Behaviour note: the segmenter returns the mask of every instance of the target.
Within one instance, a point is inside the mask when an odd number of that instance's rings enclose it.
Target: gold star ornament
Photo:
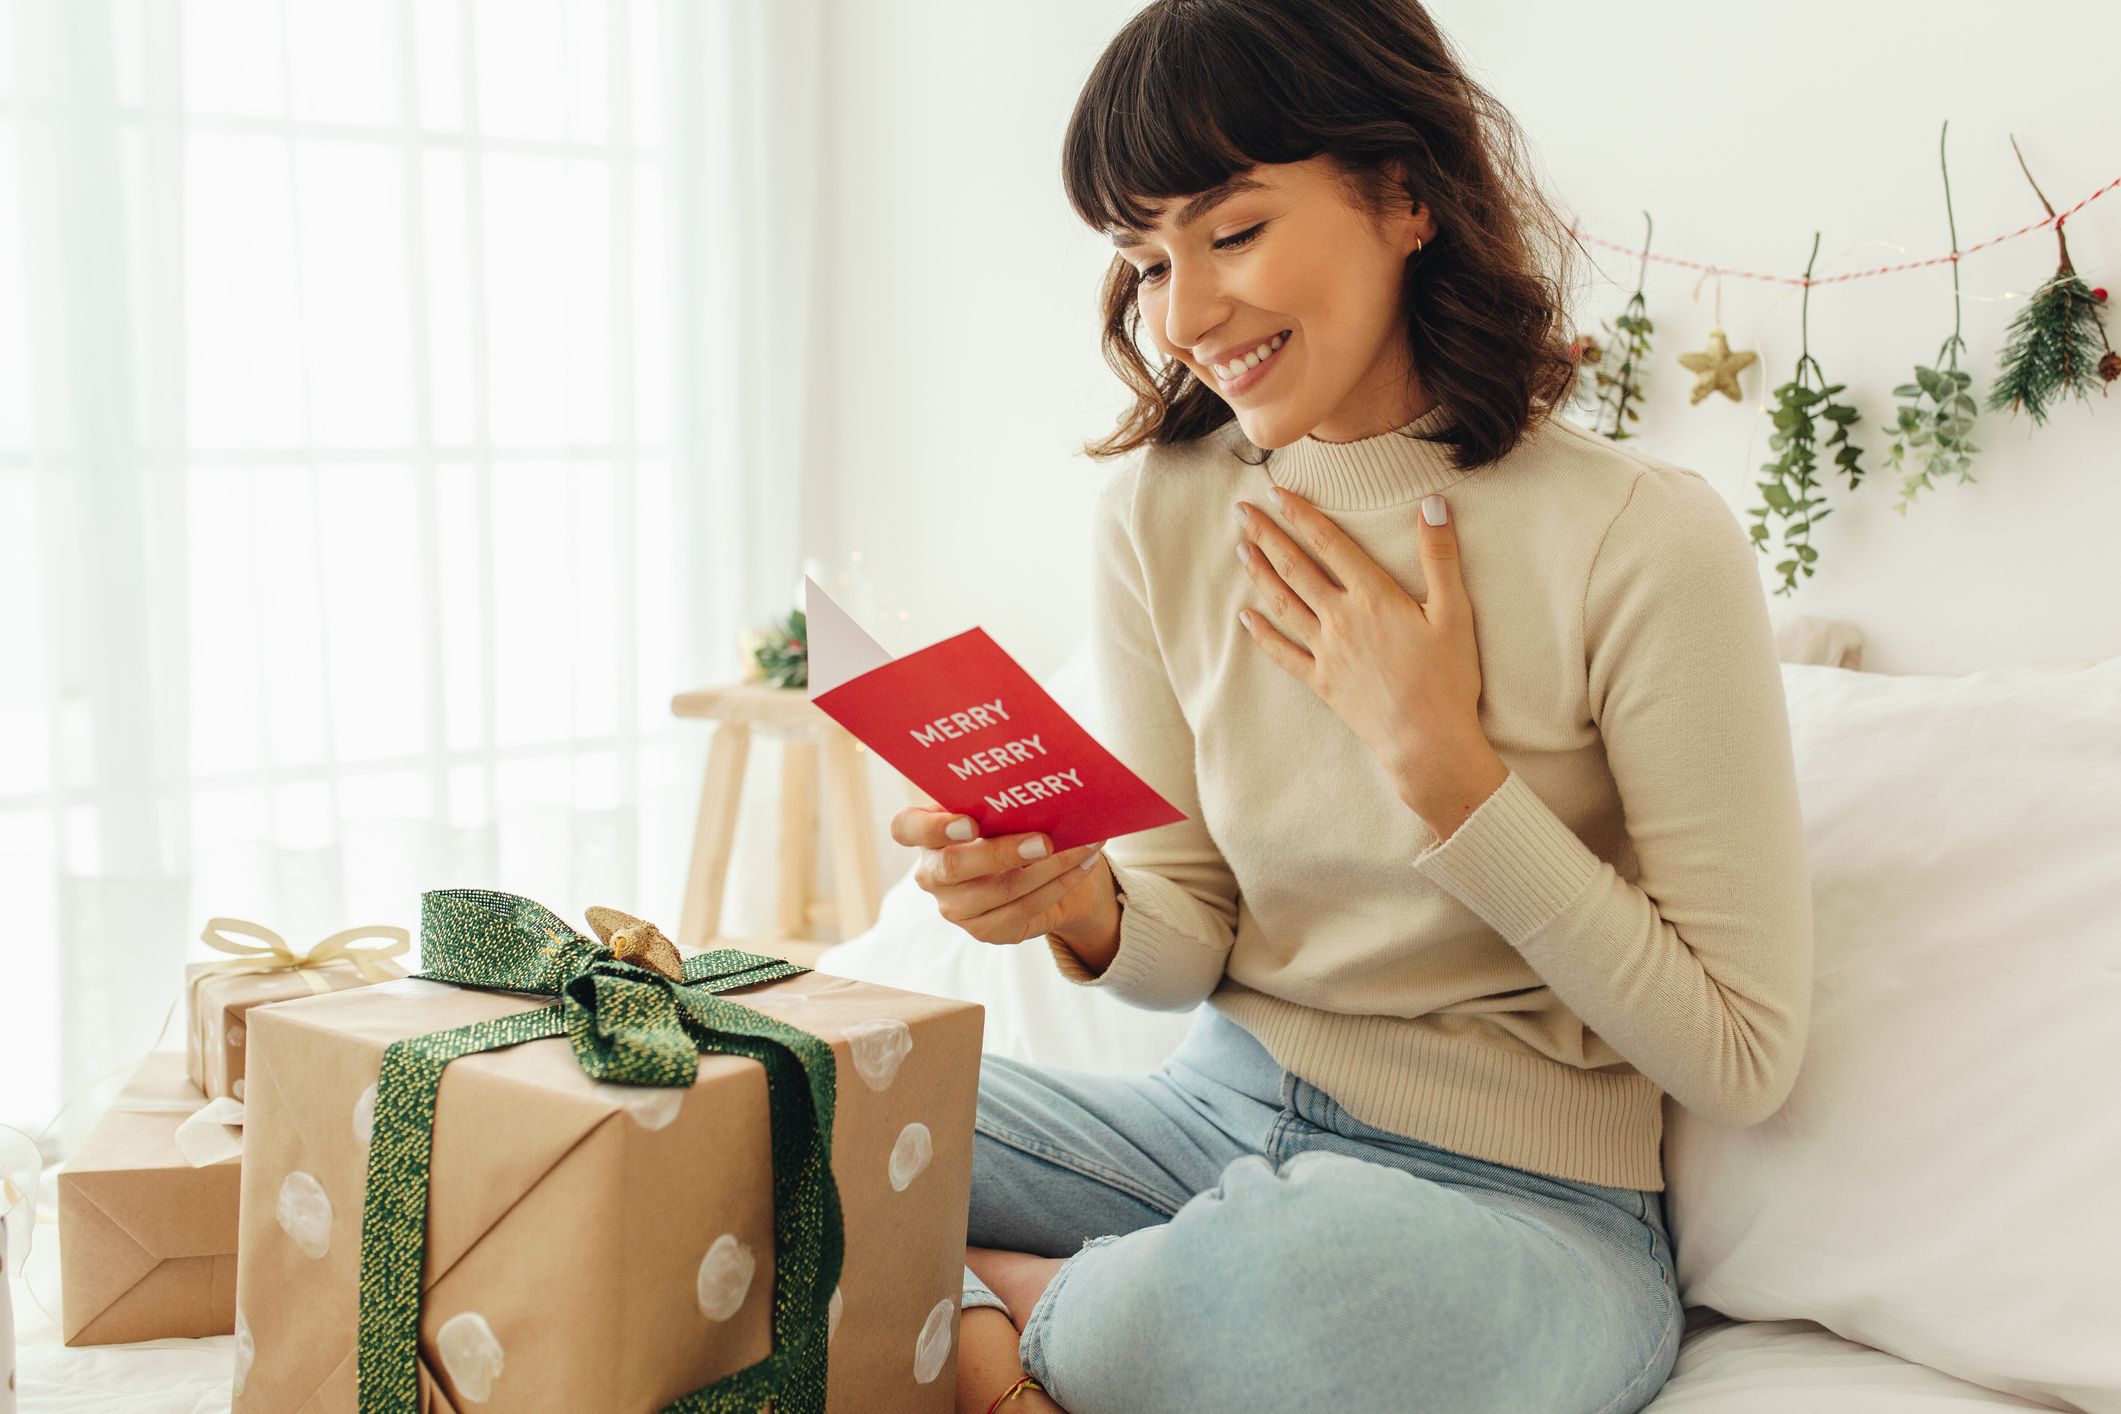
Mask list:
[[[1710,332],[1706,352],[1680,354],[1677,361],[1698,376],[1690,395],[1690,405],[1696,405],[1711,392],[1721,391],[1734,401],[1743,401],[1738,381],[1739,372],[1757,360],[1757,354],[1752,351],[1735,354],[1730,350],[1723,330],[1719,326]]]

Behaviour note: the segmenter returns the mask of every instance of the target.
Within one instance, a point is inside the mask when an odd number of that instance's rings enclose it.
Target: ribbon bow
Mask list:
[[[413,1412],[417,1406],[417,1354],[434,1104],[443,1068],[460,1056],[563,1035],[590,1079],[641,1086],[690,1087],[702,1052],[742,1054],[763,1063],[768,1081],[775,1232],[772,1351],[767,1357],[666,1406],[680,1414],[754,1414],[769,1397],[777,1414],[824,1414],[829,1297],[840,1277],[844,1252],[841,1206],[829,1163],[837,1076],[831,1048],[818,1037],[716,994],[810,971],[798,964],[730,949],[683,958],[654,927],[615,910],[591,909],[594,943],[531,899],[484,889],[427,891],[422,898],[420,978],[478,989],[541,993],[558,999],[552,1006],[392,1043],[385,1052],[378,1084],[360,1248],[358,1384],[361,1409]]]
[[[378,982],[402,976],[402,970],[387,961],[410,950],[410,936],[405,928],[387,925],[363,925],[331,934],[303,953],[296,953],[278,933],[260,924],[237,918],[218,916],[208,919],[200,938],[218,951],[234,955],[230,959],[207,964],[194,975],[194,984],[210,976],[294,970],[318,995],[333,989],[314,972],[338,961],[350,962],[367,982]],[[370,937],[389,939],[388,947],[355,947],[355,940]],[[262,947],[250,946],[225,936],[230,932],[245,934],[266,944]]]

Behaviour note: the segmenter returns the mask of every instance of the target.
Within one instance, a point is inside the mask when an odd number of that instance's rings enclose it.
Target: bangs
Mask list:
[[[1088,80],[1071,116],[1062,150],[1066,197],[1080,218],[1098,232],[1151,231],[1162,212],[1149,205],[1201,192],[1257,165],[1298,162],[1321,151],[1287,82],[1289,73],[1261,64],[1257,56],[1276,52],[1272,36],[1233,31],[1227,11],[1220,26],[1190,26],[1181,13],[1158,9],[1143,13],[1116,38]]]

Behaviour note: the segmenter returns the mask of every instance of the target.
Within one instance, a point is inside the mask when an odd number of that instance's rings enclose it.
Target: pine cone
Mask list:
[[[653,925],[616,910],[604,907],[592,907],[586,910],[586,916],[600,941],[610,947],[615,958],[648,968],[674,981],[683,982],[682,958],[674,944]]]
[[[2102,358],[2097,366],[2098,373],[2104,382],[2111,383],[2121,376],[2121,354],[2109,350]]]

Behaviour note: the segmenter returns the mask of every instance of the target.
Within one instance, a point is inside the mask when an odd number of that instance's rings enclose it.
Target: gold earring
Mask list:
[[[1421,253],[1423,246],[1422,238],[1417,235],[1417,256]]]

